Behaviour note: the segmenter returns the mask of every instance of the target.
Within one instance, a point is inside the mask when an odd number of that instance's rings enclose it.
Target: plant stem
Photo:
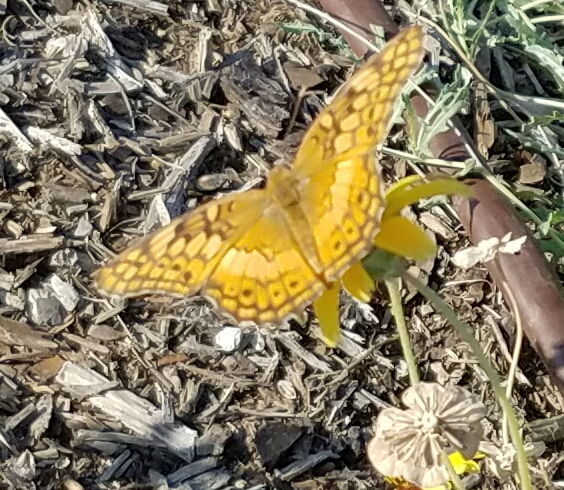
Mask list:
[[[399,279],[394,278],[385,280],[391,302],[391,311],[395,321],[404,358],[407,364],[409,374],[410,382],[412,386],[419,382],[419,378],[416,361],[411,346],[408,331],[403,310],[402,301],[399,286]]]
[[[495,394],[507,419],[511,439],[516,452],[517,470],[520,485],[522,490],[532,490],[530,475],[528,468],[527,458],[520,432],[516,415],[501,384],[501,379],[479,344],[473,335],[469,326],[458,318],[455,313],[442,299],[437,293],[404,270],[401,274],[402,278],[416,287],[419,292],[432,303],[438,310],[451,324],[455,329],[460,337],[469,345],[480,366],[485,372],[489,379]]]
[[[456,472],[447,454],[443,451],[442,455],[443,463],[446,467],[448,471],[451,483],[455,490],[466,490],[459,476]]]

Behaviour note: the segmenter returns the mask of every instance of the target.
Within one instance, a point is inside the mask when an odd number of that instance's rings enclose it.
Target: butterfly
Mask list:
[[[227,195],[204,204],[175,219],[171,223],[127,248],[100,269],[96,277],[99,289],[104,293],[129,297],[152,293],[161,293],[184,297],[199,293],[212,302],[222,312],[241,324],[264,324],[281,322],[300,313],[345,273],[349,267],[370,252],[378,230],[383,204],[381,179],[376,168],[374,149],[384,138],[394,104],[407,80],[420,65],[423,57],[423,29],[413,25],[398,34],[356,72],[314,121],[306,133],[291,166],[277,165],[269,173],[265,187]]]

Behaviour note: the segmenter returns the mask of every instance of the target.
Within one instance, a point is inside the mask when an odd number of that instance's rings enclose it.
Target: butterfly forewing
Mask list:
[[[371,150],[383,141],[394,104],[410,75],[420,66],[423,55],[423,29],[419,26],[412,26],[397,34],[379,53],[372,55],[338,92],[332,101],[316,118],[306,133],[296,155],[293,166],[297,171],[309,175],[325,168],[329,162],[334,162],[352,150],[356,153]]]
[[[205,204],[175,219],[171,223],[130,246],[98,271],[96,279],[100,289],[109,294],[115,294],[127,297],[158,292],[184,296],[192,294],[202,289],[210,275],[232,244],[236,240],[258,219],[270,204],[268,197],[263,191],[255,190],[240,194],[234,194]]]

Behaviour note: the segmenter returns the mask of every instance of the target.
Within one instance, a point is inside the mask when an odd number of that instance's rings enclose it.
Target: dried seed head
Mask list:
[[[368,445],[367,452],[372,465],[385,476],[402,478],[421,487],[432,487],[444,484],[449,480],[448,471],[442,460],[442,455],[460,451],[466,459],[472,458],[476,452],[483,432],[481,421],[486,412],[485,406],[474,396],[463,388],[455,386],[442,386],[436,383],[420,383],[404,391],[402,401],[409,409],[403,410],[393,407],[382,410],[379,414],[376,422],[375,435]]]

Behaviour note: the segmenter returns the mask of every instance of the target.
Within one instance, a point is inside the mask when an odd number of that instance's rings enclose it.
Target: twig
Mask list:
[[[507,293],[508,298],[511,305],[511,309],[515,315],[516,327],[516,332],[515,343],[510,367],[508,375],[506,390],[506,396],[510,401],[513,389],[523,340],[523,328],[519,309],[514,295],[511,289],[504,280],[504,288]],[[508,423],[506,414],[504,413],[503,417],[502,434],[504,444],[508,444]]]

